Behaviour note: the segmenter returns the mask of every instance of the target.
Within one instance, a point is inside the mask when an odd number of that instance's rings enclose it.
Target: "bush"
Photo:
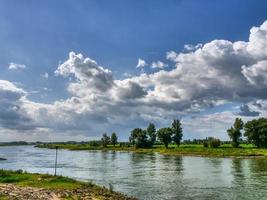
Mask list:
[[[210,148],[217,148],[221,145],[221,141],[219,139],[213,138],[209,140],[209,144]]]
[[[101,141],[97,141],[93,140],[95,141],[90,141],[88,142],[89,146],[96,147],[102,146],[101,145]]]
[[[208,142],[207,141],[203,141],[203,147],[207,148],[208,146]]]

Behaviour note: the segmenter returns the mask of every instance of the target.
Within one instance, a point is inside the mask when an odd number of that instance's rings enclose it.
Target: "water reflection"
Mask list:
[[[165,156],[154,153],[148,154],[140,153],[105,151],[107,152],[95,151],[73,151],[59,150],[59,174],[72,177],[79,180],[91,181],[109,187],[109,183],[113,185],[115,190],[137,197],[141,199],[151,200],[202,199],[216,199],[220,200],[229,199],[267,199],[267,159],[244,159],[222,158],[184,157]],[[11,169],[22,169],[30,172],[53,173],[54,161],[54,150],[32,148],[34,147],[4,147],[0,148],[0,157],[7,157],[8,161],[0,161],[0,168]]]

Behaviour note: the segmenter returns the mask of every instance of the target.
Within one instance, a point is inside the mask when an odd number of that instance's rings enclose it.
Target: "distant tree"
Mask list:
[[[171,144],[172,138],[172,131],[174,131],[170,128],[162,128],[157,131],[157,136],[160,141],[164,144],[167,149],[170,142]]]
[[[150,123],[147,128],[146,130],[146,134],[147,133],[149,137],[149,141],[152,146],[156,141],[156,129],[154,124],[152,123]]]
[[[91,146],[96,147],[101,146],[102,142],[102,141],[93,140],[88,142],[89,146]]]
[[[130,142],[136,146],[137,148],[141,148],[146,147],[148,146],[147,135],[146,136],[146,131],[142,130],[144,129],[138,128],[136,128],[132,130],[130,138]]]
[[[177,145],[179,148],[179,144],[180,145],[183,134],[182,133],[182,128],[180,120],[177,120],[177,119],[173,121],[172,126],[173,135],[172,139]]]
[[[236,148],[239,146],[241,136],[242,136],[241,130],[243,129],[244,124],[241,118],[236,118],[234,124],[231,128],[227,130],[229,136],[232,141],[232,145],[235,149]]]
[[[258,118],[260,119],[255,119],[247,122],[244,126],[244,130],[245,130],[244,136],[246,136],[248,141],[255,145],[259,148],[267,148],[267,118]]]
[[[205,140],[203,142],[203,147],[207,148],[208,146],[208,142],[209,141]]]
[[[104,133],[102,136],[101,141],[103,146],[106,147],[110,142],[110,137],[106,135],[108,134]]]
[[[219,139],[213,138],[209,138],[209,144],[210,148],[217,148],[221,145],[221,141]]]
[[[135,141],[132,134],[129,136],[129,143],[133,145],[135,145]]]
[[[117,143],[118,141],[118,138],[115,132],[113,132],[111,136],[111,143],[114,147]]]

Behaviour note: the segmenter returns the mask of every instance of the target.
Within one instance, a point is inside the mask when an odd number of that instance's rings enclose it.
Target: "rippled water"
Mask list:
[[[263,158],[253,159],[221,158],[189,157],[185,156],[179,157],[169,156],[165,156],[157,154],[144,154],[121,152],[79,151],[75,151],[59,150],[59,163],[58,174],[85,181],[91,181],[95,183],[109,187],[109,184],[113,184],[114,190],[143,199],[159,200],[170,199],[214,199],[218,200],[225,199],[267,199],[267,159]],[[5,161],[0,161],[0,168],[9,169],[22,169],[31,172],[48,173],[53,174],[54,170],[54,164],[55,150],[43,149],[35,148],[31,146],[18,146],[14,147],[0,147],[0,156],[9,159]]]

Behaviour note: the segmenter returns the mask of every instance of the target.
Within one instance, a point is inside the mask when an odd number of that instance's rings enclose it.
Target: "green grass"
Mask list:
[[[136,198],[130,198],[120,193],[111,191],[104,187],[98,186],[92,183],[89,183],[77,181],[70,178],[59,176],[54,176],[46,174],[28,173],[21,170],[16,171],[4,170],[0,170],[0,184],[12,184],[23,187],[28,187],[45,188],[43,189],[62,191],[71,194],[68,199],[80,199],[79,192],[76,194],[71,193],[70,191],[75,191],[76,188],[81,192],[84,188],[87,192],[89,191],[91,195],[99,199],[112,200],[124,200],[128,199],[133,200]],[[5,200],[9,198],[6,196],[0,195],[0,200]]]
[[[0,195],[0,200],[8,200],[8,198],[9,197],[5,196]]]
[[[72,150],[100,150],[123,151],[130,151],[142,153],[149,153],[156,152],[167,155],[186,155],[205,156],[228,157],[246,157],[263,156],[267,156],[267,149],[260,149],[256,148],[251,144],[241,144],[239,148],[232,148],[231,144],[224,144],[217,148],[204,148],[202,144],[183,144],[178,147],[172,143],[167,150],[163,145],[155,145],[151,148],[145,148],[125,147],[121,147],[118,145],[115,146],[109,145],[106,147],[98,146],[100,147],[94,147],[87,144],[44,144],[37,146],[43,148],[54,148],[57,146],[58,148]]]
[[[69,178],[60,176],[54,176],[43,174],[32,174],[24,172],[20,171],[22,170],[16,171],[0,170],[0,183],[14,183],[20,186],[40,187],[50,189],[74,189],[82,186],[84,183],[79,182]]]

